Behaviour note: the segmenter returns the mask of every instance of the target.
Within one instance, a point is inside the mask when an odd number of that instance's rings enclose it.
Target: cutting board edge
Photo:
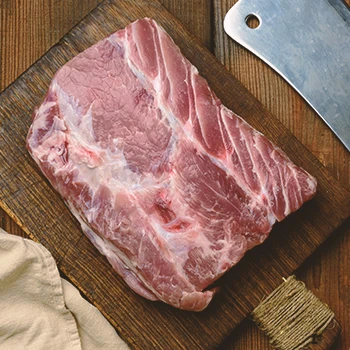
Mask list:
[[[21,222],[12,212],[8,207],[9,212],[4,208],[5,211],[9,213],[10,211],[10,216],[14,218],[15,220],[19,225],[19,226],[23,227],[24,231],[30,235],[32,237],[29,230],[24,226]],[[25,73],[33,66],[37,63],[37,61],[32,65],[24,72],[12,83],[5,89],[3,91],[0,96],[11,86],[19,79],[21,78],[24,73]],[[64,37],[72,30],[77,26],[74,26],[65,36],[60,39],[60,41],[51,47],[48,51],[49,51],[54,47],[60,45]],[[267,114],[272,115],[272,117],[276,119],[261,103],[259,100],[261,107],[265,110]],[[231,75],[231,73],[219,62],[222,67],[227,71],[227,73]],[[326,169],[317,159],[317,158],[313,156],[320,164],[324,169]],[[339,185],[343,188],[345,187],[341,184],[335,179]],[[44,56],[45,56],[47,52],[39,58],[38,61]],[[303,144],[303,146],[309,154],[310,153],[306,148]],[[0,205],[3,206],[2,200],[1,202],[0,200]],[[82,21],[87,17],[90,15],[88,14]],[[180,23],[175,17],[174,17],[176,21]],[[188,35],[194,38],[190,33]],[[327,238],[333,234],[331,232],[330,234]],[[93,9],[90,13],[92,12],[97,8]],[[203,48],[209,52],[211,52],[205,48]],[[102,6],[103,2],[102,4],[98,6],[98,7]],[[82,22],[80,22],[76,25],[78,25]],[[344,223],[346,220],[348,219],[344,219]],[[301,144],[298,140],[297,142]],[[252,96],[254,96],[253,95],[249,92]],[[340,223],[338,227],[341,225]],[[198,41],[197,39],[194,40]],[[325,238],[324,243],[326,240]],[[332,176],[331,173],[330,176]]]

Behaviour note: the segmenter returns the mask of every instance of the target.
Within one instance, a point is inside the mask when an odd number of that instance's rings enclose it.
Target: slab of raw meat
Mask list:
[[[70,61],[57,72],[42,105],[35,111],[27,142],[30,153],[56,190],[60,193],[80,223],[84,232],[134,291],[151,300],[161,300],[179,308],[197,311],[204,309],[213,297],[215,290],[205,290],[208,286],[239,261],[247,250],[264,241],[276,220],[280,221],[315,195],[316,180],[305,171],[292,163],[285,154],[261,134],[223,105],[193,65],[185,58],[169,36],[151,19],[141,19],[99,42]]]

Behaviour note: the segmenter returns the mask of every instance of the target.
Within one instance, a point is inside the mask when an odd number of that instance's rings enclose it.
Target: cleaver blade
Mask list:
[[[350,11],[346,4],[339,0],[250,0],[239,0],[227,13],[224,20],[224,29],[230,37],[259,57],[274,69],[296,89],[335,133],[350,152]],[[259,22],[258,28],[253,29],[248,26],[248,19],[253,16],[257,18]]]

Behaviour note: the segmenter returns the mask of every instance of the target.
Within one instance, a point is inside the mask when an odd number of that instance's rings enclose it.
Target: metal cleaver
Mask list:
[[[340,0],[240,0],[227,13],[224,20],[224,28],[227,34],[240,44],[255,54],[272,67],[296,89],[323,119],[350,152],[350,12],[348,6]],[[248,26],[248,21],[253,16],[259,21],[259,25],[254,29]]]

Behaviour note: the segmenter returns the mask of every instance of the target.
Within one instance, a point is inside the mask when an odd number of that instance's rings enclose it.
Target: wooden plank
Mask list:
[[[212,34],[213,30],[212,25],[212,0],[193,0],[189,1],[177,0],[158,0],[165,8],[179,19],[184,27],[192,34],[208,49],[212,51],[213,49],[213,40],[214,38]]]
[[[136,348],[212,348],[217,346],[254,306],[280,283],[281,277],[289,274],[349,216],[349,195],[306,149],[248,93],[246,89],[223,68],[177,21],[156,2],[136,1],[108,1],[93,12],[0,96],[0,124],[0,185],[2,189],[0,196],[1,206],[34,238],[49,248],[58,262],[59,266],[102,311],[128,342]],[[203,313],[192,313],[176,310],[164,304],[149,302],[134,294],[113,272],[104,258],[98,254],[85,237],[61,200],[38,171],[25,150],[25,138],[30,122],[31,111],[41,100],[56,69],[76,54],[111,32],[123,27],[132,20],[144,16],[153,17],[168,31],[185,54],[199,69],[226,105],[240,114],[284,149],[296,163],[304,167],[318,178],[320,184],[318,194],[315,199],[274,229],[269,239],[260,247],[247,254],[243,261],[221,280],[223,284],[222,292]]]
[[[229,38],[225,33],[221,24],[227,11],[240,0],[213,0],[213,13],[215,26],[214,37],[216,56],[234,76],[238,78],[247,89],[253,93],[271,113],[283,123],[318,159],[345,188],[350,189],[350,154],[326,125],[300,95],[273,70],[253,54]],[[299,269],[297,275],[322,301],[326,302],[335,313],[344,330],[350,329],[350,284],[347,277],[350,273],[350,219],[330,240]],[[232,333],[223,346],[224,350],[245,349],[272,349],[265,335],[257,329],[252,321],[246,320]],[[342,331],[340,338],[333,350],[350,350],[350,332]],[[345,1],[350,7],[350,0]]]
[[[295,90],[271,68],[256,56],[235,42],[225,33],[222,25],[217,25],[215,32],[215,55],[226,68],[249,90],[257,97],[259,101],[291,131],[324,165],[328,167],[335,177],[346,186],[350,188],[350,168],[349,153],[343,145],[339,142],[330,129],[317,114]],[[238,0],[221,0],[214,2],[213,14],[215,18],[215,23],[222,23],[226,13]],[[346,2],[350,5],[350,0],[346,0]]]
[[[39,58],[65,34],[96,6],[103,0],[86,0],[82,1],[72,0],[6,0],[0,2],[0,47],[5,49],[0,51],[0,91],[16,79],[19,75]]]
[[[28,238],[28,235],[17,225],[15,223],[8,215],[4,210],[0,208],[0,228],[1,228],[7,232],[15,235],[20,236],[24,238]]]

